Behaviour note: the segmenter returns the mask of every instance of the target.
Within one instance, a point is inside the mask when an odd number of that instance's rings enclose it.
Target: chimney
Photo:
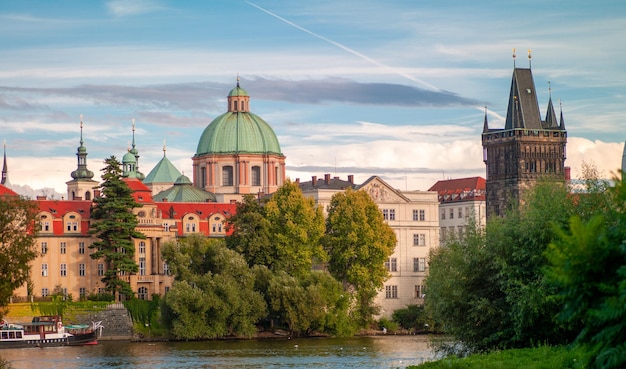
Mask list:
[[[295,182],[298,186],[300,183],[300,178],[296,178],[295,181]]]
[[[163,202],[168,202],[168,199],[167,198],[163,198],[162,201]]]
[[[565,179],[566,181],[570,181],[571,179],[571,167],[565,167],[564,169]]]
[[[36,200],[46,200],[47,198],[47,196],[45,195],[37,195],[36,198]]]
[[[317,181],[317,176],[312,176],[312,186],[314,186],[315,188]]]
[[[331,175],[329,174],[325,174],[325,180],[324,178],[326,185],[329,185],[330,183],[330,179]]]
[[[348,175],[348,179],[349,183],[354,184],[354,175]]]

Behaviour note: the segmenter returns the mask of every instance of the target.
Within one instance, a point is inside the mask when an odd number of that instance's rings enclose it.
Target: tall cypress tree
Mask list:
[[[120,277],[138,272],[138,266],[134,259],[135,253],[134,238],[145,239],[145,235],[135,230],[138,220],[132,209],[142,206],[132,198],[132,191],[122,179],[121,163],[113,156],[105,160],[106,165],[102,170],[102,182],[100,186],[101,196],[94,199],[95,205],[90,217],[96,221],[92,224],[90,232],[98,237],[100,241],[94,242],[89,247],[96,250],[91,256],[92,259],[104,258],[106,269],[102,279],[108,292],[112,294],[120,294],[132,299],[133,293],[131,285]]]

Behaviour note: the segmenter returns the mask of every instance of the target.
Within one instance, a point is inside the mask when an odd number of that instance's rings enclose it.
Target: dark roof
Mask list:
[[[332,177],[332,179],[328,173],[322,178],[313,177],[311,181],[303,182],[299,182],[299,186],[302,191],[308,191],[318,189],[343,190],[350,188],[354,189],[356,187],[355,184],[347,180],[343,180],[338,177]]]
[[[428,191],[437,191],[438,193],[439,202],[453,202],[485,200],[486,188],[486,182],[484,178],[480,177],[468,177],[470,178],[465,178],[445,180],[437,181]]]
[[[534,82],[531,69],[521,68],[515,68],[513,74],[509,99],[505,128],[507,130],[518,128],[533,129],[543,129]]]

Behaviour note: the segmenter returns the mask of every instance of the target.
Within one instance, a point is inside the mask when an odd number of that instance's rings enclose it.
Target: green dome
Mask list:
[[[241,153],[272,154],[282,155],[279,143],[275,133],[268,123],[258,116],[249,112],[234,112],[230,111],[215,118],[205,129],[200,138],[197,149],[196,155],[213,154]],[[235,89],[244,90],[238,87]]]
[[[238,85],[230,91],[228,95],[229,97],[238,96],[249,96],[246,90],[245,90]]]
[[[124,155],[122,159],[122,163],[136,163],[136,159],[134,155],[129,151]]]

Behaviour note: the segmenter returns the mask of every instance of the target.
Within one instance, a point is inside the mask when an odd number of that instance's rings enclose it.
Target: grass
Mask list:
[[[420,369],[563,369],[567,368],[576,369],[584,369],[589,367],[587,364],[588,360],[587,355],[583,350],[571,350],[562,346],[554,347],[546,346],[535,348],[506,350],[485,354],[473,355],[463,358],[447,358],[407,368]]]

